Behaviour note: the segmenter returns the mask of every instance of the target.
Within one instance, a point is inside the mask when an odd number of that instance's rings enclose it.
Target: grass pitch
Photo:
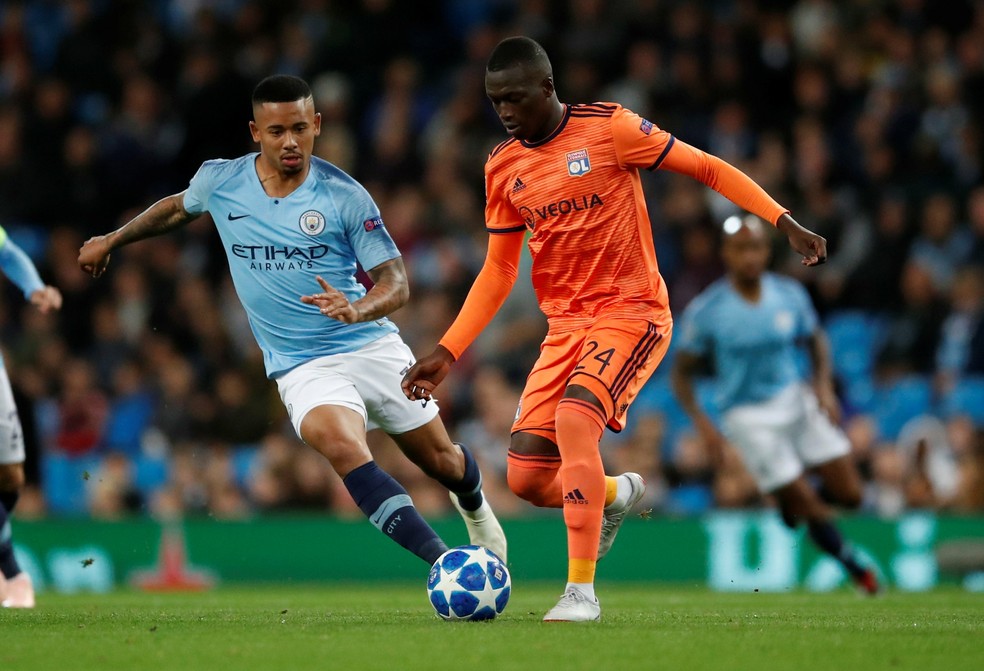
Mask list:
[[[41,595],[38,608],[31,611],[0,610],[0,669],[13,671],[150,669],[159,670],[419,670],[642,670],[656,669],[762,671],[771,669],[822,670],[979,670],[984,656],[984,597],[947,588],[924,594],[889,593],[871,600],[846,591],[828,594],[717,594],[704,589],[602,583],[599,588],[604,620],[593,624],[544,624],[539,618],[557,600],[561,586],[516,585],[508,608],[496,622],[458,623],[437,620],[427,602],[423,585],[305,585],[222,588],[209,593],[152,595],[125,591],[104,595]]]

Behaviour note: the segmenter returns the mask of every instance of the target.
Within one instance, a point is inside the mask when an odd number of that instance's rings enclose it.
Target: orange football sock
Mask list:
[[[600,411],[592,404],[577,399],[565,398],[558,405],[556,413],[556,426],[558,445],[562,461],[560,472],[562,482],[564,518],[568,531],[569,583],[593,583],[607,487],[598,444],[606,423]]]
[[[507,479],[510,489],[519,497],[538,507],[557,508],[562,507],[562,497],[560,472],[561,464],[561,456],[537,455],[521,455],[508,451],[507,456]]]

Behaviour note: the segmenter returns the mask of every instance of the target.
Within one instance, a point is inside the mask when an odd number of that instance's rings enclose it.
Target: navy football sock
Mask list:
[[[15,490],[13,491],[0,491],[0,506],[3,506],[8,514],[13,512],[15,506],[19,498],[19,490]]]
[[[482,476],[478,465],[470,451],[464,445],[458,444],[464,456],[465,466],[465,471],[461,480],[456,483],[443,483],[450,491],[454,493],[462,509],[469,511],[477,510],[482,504],[484,500],[482,489]]]
[[[0,572],[7,578],[11,578],[22,572],[14,556],[10,520],[10,514],[18,498],[18,491],[11,492],[5,491],[0,493]]]
[[[866,569],[859,564],[849,544],[845,543],[840,533],[830,521],[815,521],[809,523],[809,532],[810,536],[818,547],[835,558],[854,576],[861,576]]]
[[[430,564],[448,549],[445,543],[418,513],[405,489],[374,462],[370,461],[350,472],[343,480],[346,487],[356,503],[374,526],[399,544]]]

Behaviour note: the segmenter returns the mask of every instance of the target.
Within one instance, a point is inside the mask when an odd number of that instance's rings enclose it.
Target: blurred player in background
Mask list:
[[[521,399],[508,456],[508,481],[515,494],[537,506],[563,508],[568,534],[569,571],[566,592],[543,619],[550,621],[584,621],[600,619],[600,606],[594,592],[595,562],[608,551],[627,512],[643,495],[646,483],[634,472],[606,478],[598,445],[605,427],[622,430],[628,408],[667,350],[673,325],[665,285],[659,273],[639,171],[665,169],[689,175],[777,225],[808,266],[825,260],[826,240],[799,226],[769,195],[736,168],[678,140],[649,121],[615,103],[563,104],[557,97],[550,61],[540,45],[527,37],[514,37],[497,44],[487,64],[486,92],[510,138],[493,149],[486,164],[486,226],[490,234],[487,258],[458,316],[433,353],[420,360],[403,379],[407,397],[427,399],[455,361],[490,321],[514,285],[525,236],[529,233],[533,285],[550,327]]]
[[[14,608],[34,608],[35,598],[31,577],[20,568],[14,556],[10,518],[25,480],[24,468],[25,452],[24,436],[6,369],[0,364],[0,606]],[[21,248],[8,238],[6,231],[0,226],[0,269],[23,293],[26,299],[42,313],[60,309],[63,297],[57,288],[44,284],[34,264]]]
[[[379,530],[430,564],[448,548],[415,509],[405,489],[375,463],[366,442],[366,430],[380,428],[392,436],[404,453],[426,473],[446,486],[469,529],[470,542],[487,547],[506,560],[506,538],[482,492],[480,471],[469,451],[451,442],[433,403],[411,402],[399,391],[401,376],[413,362],[412,354],[386,316],[406,303],[409,295],[404,264],[375,203],[365,189],[337,167],[310,155],[321,126],[307,82],[295,77],[279,75],[262,80],[253,91],[251,132],[261,151],[235,159],[206,161],[183,192],[163,198],[115,232],[89,239],[80,250],[78,264],[96,278],[104,273],[114,248],[179,228],[207,211],[212,216],[227,254],[232,278],[264,357],[267,376],[274,379],[299,437],[327,458],[362,511]],[[368,292],[356,281],[357,263],[365,269],[375,284]],[[308,293],[317,279],[321,292]]]
[[[878,591],[875,573],[863,565],[834,525],[832,512],[806,479],[805,471],[812,468],[822,480],[824,492],[842,506],[857,508],[862,498],[860,477],[850,454],[850,443],[838,426],[840,410],[833,384],[829,347],[808,294],[795,280],[765,271],[771,254],[766,225],[754,216],[734,217],[724,222],[722,254],[728,274],[698,295],[684,311],[672,377],[673,389],[717,463],[721,462],[725,438],[737,447],[761,492],[775,496],[784,522],[792,529],[804,521],[815,544],[842,564],[857,585],[871,595]],[[714,368],[724,436],[696,400],[693,378],[710,364]],[[797,349],[806,343],[812,364],[812,379],[806,384],[796,362]]]

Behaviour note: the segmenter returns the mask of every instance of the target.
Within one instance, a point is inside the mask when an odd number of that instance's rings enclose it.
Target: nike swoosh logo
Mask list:
[[[230,212],[228,215],[228,220],[230,221],[234,221],[243,218],[251,216],[248,214],[234,216]]]

